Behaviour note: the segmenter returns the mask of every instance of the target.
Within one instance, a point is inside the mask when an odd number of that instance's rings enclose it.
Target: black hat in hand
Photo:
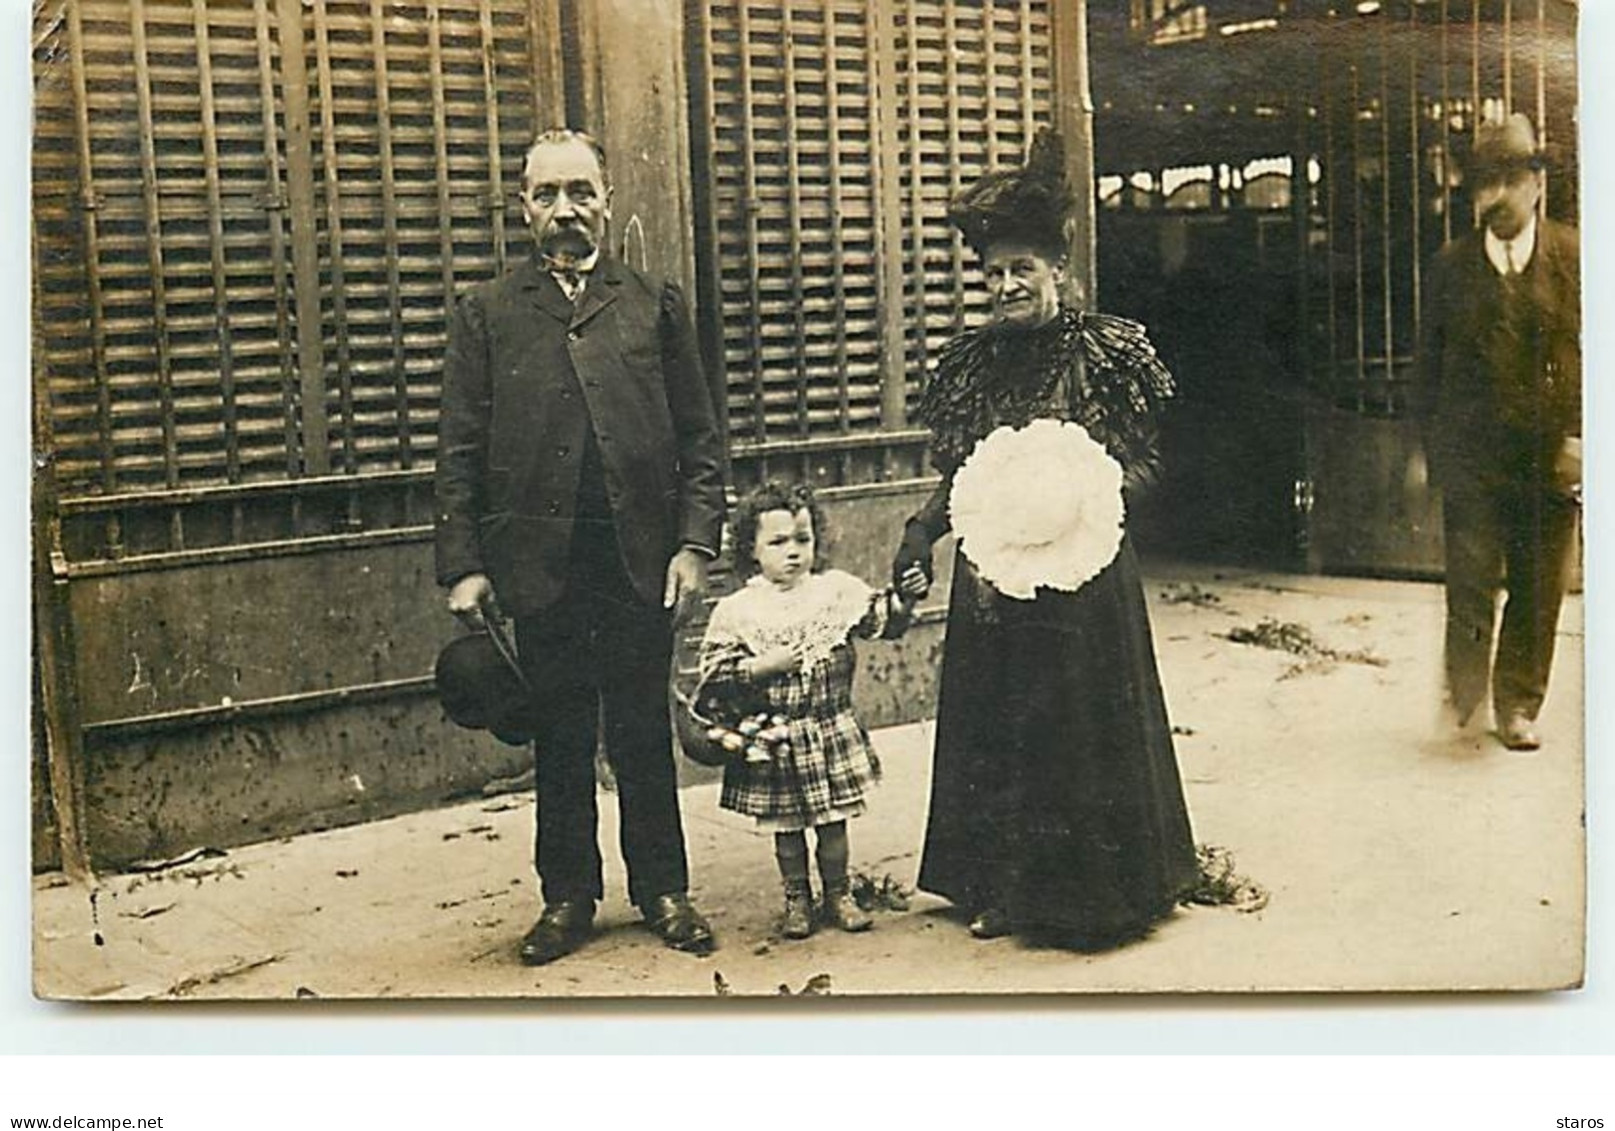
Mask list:
[[[533,741],[537,730],[533,695],[506,640],[493,629],[458,637],[442,649],[436,661],[435,676],[438,695],[448,717],[462,728],[490,731],[498,740],[510,745],[524,745]]]

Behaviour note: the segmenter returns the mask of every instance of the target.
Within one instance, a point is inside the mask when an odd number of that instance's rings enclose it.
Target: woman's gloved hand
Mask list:
[[[934,580],[932,560],[932,540],[922,524],[912,519],[905,525],[905,533],[892,563],[892,583],[894,587],[903,587],[905,574],[916,567],[923,573],[927,586]]]

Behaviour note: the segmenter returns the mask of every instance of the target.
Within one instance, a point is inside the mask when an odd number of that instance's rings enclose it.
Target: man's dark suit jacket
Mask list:
[[[1423,417],[1431,476],[1436,485],[1451,488],[1491,483],[1551,489],[1556,456],[1565,438],[1581,434],[1581,386],[1579,242],[1574,229],[1541,218],[1532,259],[1513,283],[1505,282],[1487,259],[1481,229],[1453,241],[1439,254],[1427,278],[1420,353],[1419,413]]]
[[[591,426],[625,570],[645,602],[660,606],[669,559],[684,544],[716,553],[725,516],[724,443],[717,393],[706,381],[688,308],[680,289],[602,255],[576,307],[531,257],[501,279],[481,285],[462,297],[452,317],[444,371],[437,468],[436,568],[438,582],[446,586],[471,573],[487,573],[503,611],[520,618],[539,612],[557,600],[565,587],[583,459]]]

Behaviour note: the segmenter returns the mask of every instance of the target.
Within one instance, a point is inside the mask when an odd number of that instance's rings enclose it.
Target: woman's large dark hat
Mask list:
[[[464,728],[488,731],[508,745],[524,745],[534,740],[536,727],[534,695],[519,666],[512,645],[498,625],[454,639],[440,651],[435,667],[437,694],[450,720]]]
[[[1008,240],[1025,243],[1055,258],[1063,258],[1068,245],[1067,222],[1076,200],[1066,177],[1064,143],[1057,133],[1045,127],[1035,135],[1024,167],[990,171],[957,196],[950,208],[949,219],[978,253],[983,253],[993,244]]]

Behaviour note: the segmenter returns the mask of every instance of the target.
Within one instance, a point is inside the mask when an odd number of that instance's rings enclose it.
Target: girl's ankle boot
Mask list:
[[[859,907],[850,890],[849,884],[845,879],[836,883],[826,884],[823,909],[825,921],[844,931],[858,932],[870,929],[873,924],[872,918]]]
[[[805,939],[813,933],[813,904],[811,888],[807,881],[787,880],[785,884],[785,898],[781,929],[782,936],[789,939]]]

